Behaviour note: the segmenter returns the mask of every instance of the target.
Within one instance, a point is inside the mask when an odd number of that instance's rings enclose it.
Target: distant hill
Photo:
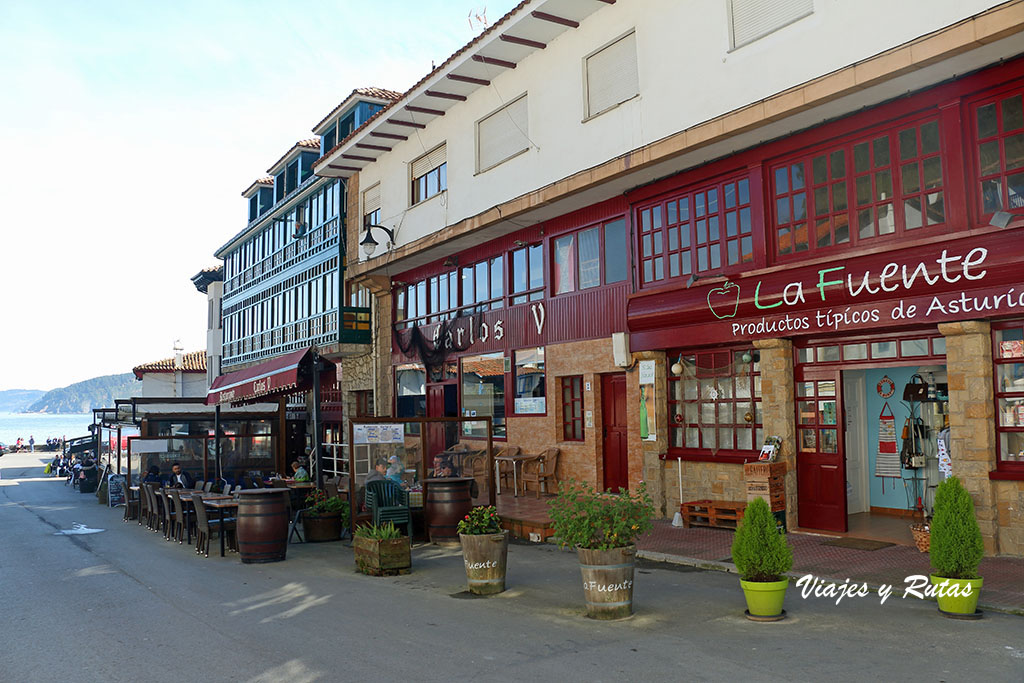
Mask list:
[[[55,414],[66,413],[85,413],[94,408],[113,407],[115,399],[123,399],[141,394],[142,383],[136,380],[132,372],[93,378],[47,392],[30,405],[23,411]]]
[[[12,389],[0,391],[0,412],[21,412],[46,393],[41,390]]]

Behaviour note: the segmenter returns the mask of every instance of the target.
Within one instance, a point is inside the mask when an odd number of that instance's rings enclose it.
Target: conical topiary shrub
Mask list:
[[[957,477],[950,477],[941,483],[936,490],[933,518],[931,524],[931,537],[930,554],[931,564],[937,576],[953,579],[978,579],[978,567],[984,554],[984,546],[981,533],[976,519],[973,501]]]
[[[759,498],[752,501],[747,505],[744,516],[735,533],[732,548],[732,558],[743,580],[750,582],[773,582],[782,580],[785,573],[791,569],[793,560],[792,552],[784,535],[777,530],[776,521],[767,503]]]

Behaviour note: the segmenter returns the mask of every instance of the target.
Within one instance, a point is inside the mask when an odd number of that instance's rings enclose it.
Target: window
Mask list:
[[[730,38],[733,49],[752,42],[810,14],[813,12],[813,0],[729,0]]]
[[[997,409],[997,432],[998,446],[997,469],[1015,471],[1024,474],[1024,321],[993,324],[993,344],[994,380]]]
[[[639,94],[636,42],[635,33],[630,33],[585,58],[584,62],[586,103],[585,118],[593,117]]]
[[[322,149],[321,156],[322,156],[332,149],[337,144],[337,130],[335,126],[333,126],[325,132],[322,138]]]
[[[562,404],[562,418],[563,440],[570,441],[584,441],[583,402],[583,379],[581,375],[561,378]]]
[[[506,438],[505,419],[505,385],[504,358],[502,352],[475,356],[470,356],[462,358],[461,401],[462,413],[464,417],[477,417],[488,416],[492,417],[493,438]],[[482,422],[462,422],[463,436],[486,438],[486,423]]]
[[[1022,102],[1024,87],[1018,87],[1014,92],[1006,93],[975,106],[974,116],[977,150],[977,169],[980,185],[981,214],[989,216],[999,210],[1024,213],[1024,108]]]
[[[259,215],[259,198],[258,193],[249,198],[249,222],[254,221]]]
[[[395,372],[396,392],[396,417],[426,417],[426,392],[425,388],[426,376],[424,365],[412,363],[398,365]],[[419,434],[419,424],[407,424],[405,430],[407,434]]]
[[[741,349],[680,353],[669,353],[668,402],[670,448],[683,450],[696,458],[737,457],[750,457],[763,442],[759,353],[750,348]]]
[[[627,276],[627,256],[624,218],[553,239],[552,257],[554,291],[556,295],[623,281]]]
[[[274,176],[275,198],[275,202],[281,200],[285,195],[285,173],[283,171]]]
[[[348,283],[349,294],[348,299],[348,305],[354,307],[362,307],[367,308],[371,306],[372,296],[371,290],[360,284]]]
[[[295,160],[288,164],[285,171],[285,193],[287,194],[292,192],[297,187],[299,182],[298,177],[298,171],[299,161]]]
[[[412,204],[418,203],[436,195],[447,188],[446,161],[446,145],[442,144],[430,152],[415,160],[410,165],[412,184]]]
[[[754,261],[749,181],[746,177],[731,179],[697,188],[639,210],[641,283],[645,284],[727,269]]]
[[[466,316],[479,312],[500,309],[503,305],[503,285],[504,277],[503,264],[504,258],[499,256],[493,259],[485,260],[461,269],[461,280],[462,294],[459,315]]]
[[[515,387],[514,394],[514,412],[519,415],[528,414],[546,414],[546,398],[544,347],[539,347],[534,349],[519,350],[514,352]]]
[[[781,257],[824,249],[843,244],[857,244],[883,238],[907,236],[945,224],[944,188],[938,120],[901,124],[860,139],[816,151],[807,156],[774,165],[771,170],[775,251]]]
[[[379,183],[363,191],[363,227],[367,228],[372,225],[380,225],[380,210],[381,204],[380,185]]]
[[[795,347],[796,364],[831,363],[850,363],[897,359],[902,359],[921,364],[945,364],[945,337],[936,334],[906,333],[884,337],[876,335],[869,337],[849,337],[841,344],[831,342]]]
[[[543,299],[544,277],[543,246],[538,244],[517,249],[510,254],[511,261],[512,293],[512,305]]]
[[[477,172],[485,171],[529,149],[527,96],[524,95],[477,122]]]

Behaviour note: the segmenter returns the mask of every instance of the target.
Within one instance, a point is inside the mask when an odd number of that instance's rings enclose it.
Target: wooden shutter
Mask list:
[[[446,144],[443,144],[433,150],[413,161],[411,165],[411,175],[412,179],[416,179],[437,168],[446,162]]]
[[[363,191],[363,214],[366,215],[380,208],[381,204],[380,191],[380,185],[379,183]]]
[[[587,96],[587,115],[592,116],[612,107],[638,94],[639,90],[635,32],[631,33],[590,56],[586,60]]]
[[[527,96],[524,95],[478,122],[477,129],[478,170],[485,170],[529,148],[528,129],[528,107]]]
[[[812,13],[813,9],[813,0],[730,0],[730,8],[732,47],[735,48],[751,42]]]

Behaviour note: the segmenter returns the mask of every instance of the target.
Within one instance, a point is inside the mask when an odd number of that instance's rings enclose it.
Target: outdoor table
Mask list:
[[[224,496],[218,497],[204,497],[203,502],[206,507],[215,509],[219,512],[220,530],[220,551],[221,557],[225,557],[225,511],[229,509],[234,509],[238,507],[238,501],[233,498]]]
[[[501,492],[500,487],[500,479],[499,462],[507,462],[511,463],[513,472],[513,493],[514,497],[518,497],[518,482],[517,473],[520,466],[524,461],[537,457],[536,455],[520,454],[515,455],[499,455],[494,457],[495,475],[495,491],[498,496]]]

